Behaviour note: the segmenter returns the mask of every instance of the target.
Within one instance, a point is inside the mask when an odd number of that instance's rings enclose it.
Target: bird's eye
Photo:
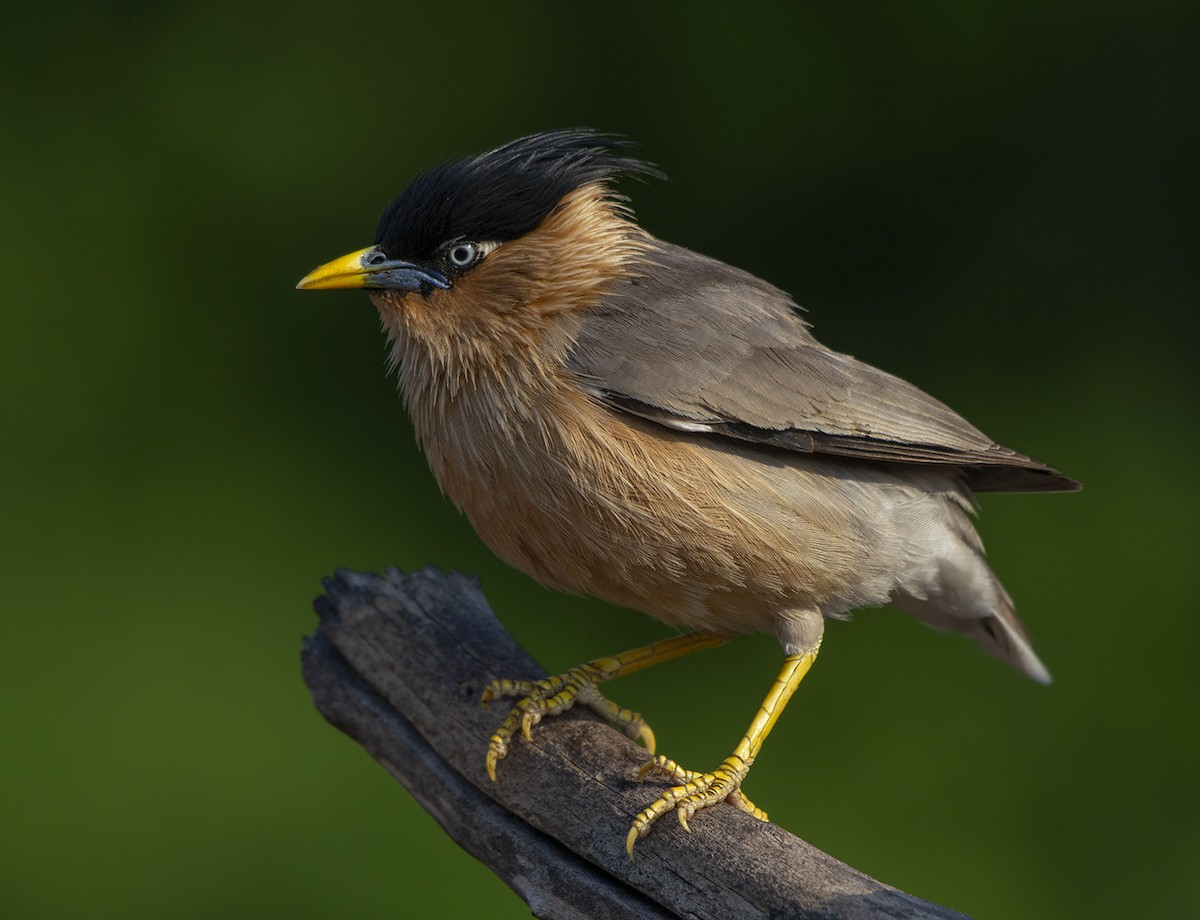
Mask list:
[[[447,252],[447,259],[452,266],[459,269],[464,269],[473,265],[481,257],[481,250],[474,242],[462,241],[451,245]]]

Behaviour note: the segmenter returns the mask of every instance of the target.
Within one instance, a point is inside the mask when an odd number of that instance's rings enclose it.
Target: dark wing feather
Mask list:
[[[783,292],[746,273],[688,250],[654,241],[646,273],[620,282],[585,319],[568,363],[587,389],[612,407],[679,429],[712,433],[779,448],[889,462],[949,465],[962,468],[974,491],[1054,491],[1078,489],[1078,484],[1035,460],[998,445],[943,404],[900,379],[821,345],[812,335],[793,301]]]

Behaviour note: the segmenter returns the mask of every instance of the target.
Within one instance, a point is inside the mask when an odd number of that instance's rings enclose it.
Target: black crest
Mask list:
[[[513,240],[537,228],[567,194],[587,184],[624,175],[662,176],[654,166],[622,154],[633,145],[625,140],[601,135],[587,129],[569,129],[527,136],[468,159],[431,168],[416,178],[385,210],[376,232],[375,245],[392,259],[427,260],[442,243],[459,239],[502,242]]]

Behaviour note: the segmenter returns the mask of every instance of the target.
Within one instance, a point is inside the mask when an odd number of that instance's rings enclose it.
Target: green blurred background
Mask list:
[[[588,125],[631,135],[672,181],[628,188],[645,227],[771,279],[806,305],[823,341],[908,378],[947,401],[998,440],[1055,464],[1087,484],[1080,496],[986,496],[981,526],[993,559],[1058,682],[1046,689],[1024,681],[970,646],[885,609],[830,627],[821,660],[771,739],[747,789],[776,821],[879,879],[983,918],[1179,916],[1195,910],[1200,849],[1196,725],[1197,368],[1192,340],[1196,324],[1197,8],[1194,3],[1043,3],[746,5],[406,4],[58,4],[51,13],[10,10],[3,70],[2,374],[6,615],[2,668],[0,911],[5,917],[526,917],[525,905],[452,843],[369,758],[316,715],[298,673],[299,638],[315,626],[309,603],[332,568],[436,565],[478,572],[504,622],[548,667],[559,668],[663,634],[644,616],[549,593],[496,562],[436,490],[385,372],[383,340],[365,296],[297,294],[293,283],[319,262],[370,243],[380,208],[423,166],[545,128]],[[629,679],[613,696],[650,716],[664,751],[694,767],[714,764],[739,736],[780,661],[775,641],[760,636]],[[687,700],[723,686],[729,699],[697,713]]]

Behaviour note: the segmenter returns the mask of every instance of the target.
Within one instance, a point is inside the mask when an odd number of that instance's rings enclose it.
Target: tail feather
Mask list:
[[[978,592],[952,591],[942,595],[919,597],[907,592],[897,592],[892,599],[895,604],[935,629],[960,633],[970,638],[991,655],[1005,662],[1029,678],[1041,684],[1052,683],[1051,675],[1036,654],[1026,629],[1015,613],[1011,598],[980,558],[980,568],[976,569]]]
[[[1035,652],[1025,628],[1014,612],[1011,602],[1001,587],[1000,592],[1003,602],[997,605],[996,615],[978,619],[962,621],[961,630],[990,654],[1006,662],[1031,679],[1042,684],[1052,683],[1052,677]]]

